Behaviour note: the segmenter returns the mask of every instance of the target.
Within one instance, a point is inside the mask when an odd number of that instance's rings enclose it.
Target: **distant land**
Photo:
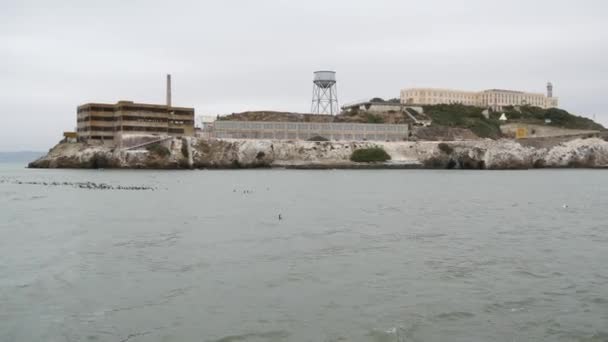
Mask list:
[[[46,152],[38,151],[19,151],[15,152],[0,152],[0,163],[27,163],[40,157],[46,154]]]

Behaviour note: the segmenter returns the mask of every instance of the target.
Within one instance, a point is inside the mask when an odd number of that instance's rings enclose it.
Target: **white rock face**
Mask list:
[[[508,140],[502,140],[488,146],[488,147],[483,158],[486,169],[498,169],[521,168],[529,168],[533,166],[537,150],[533,148],[527,148],[514,141]]]
[[[356,167],[361,164],[350,162],[350,155],[357,149],[380,146],[392,157],[390,161],[384,164],[388,167],[397,165],[410,166],[415,165],[428,168],[455,168],[520,169],[539,167],[608,167],[608,142],[598,138],[573,140],[565,143],[544,148],[525,147],[513,140],[487,140],[440,142],[329,142],[262,140],[205,140],[193,138],[176,138],[162,142],[169,153],[165,155],[151,152],[143,148],[139,150],[120,150],[105,146],[63,143],[53,148],[48,155],[30,164],[31,167],[69,168],[78,167],[85,168],[108,167],[133,168],[198,168],[215,167],[219,168],[273,166],[280,167],[299,166]]]
[[[593,167],[608,167],[608,142],[597,138],[579,139],[567,142],[554,147],[547,151],[544,157],[545,167],[563,167],[582,166],[589,165]]]

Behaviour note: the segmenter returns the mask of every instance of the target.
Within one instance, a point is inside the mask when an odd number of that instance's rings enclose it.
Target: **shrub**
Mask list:
[[[356,149],[351,155],[350,160],[354,162],[363,162],[367,163],[376,162],[384,162],[391,159],[390,155],[381,147],[371,147],[373,148]]]
[[[454,151],[452,147],[445,143],[439,143],[438,146],[439,150],[449,155],[453,153],[453,151]]]
[[[367,122],[370,123],[384,123],[384,119],[381,116],[369,113],[367,113],[366,116]]]
[[[308,141],[328,141],[330,140],[326,138],[318,135],[311,137],[306,140]]]
[[[171,153],[169,149],[162,145],[158,143],[150,145],[149,144],[146,148],[149,152],[158,156],[162,157],[166,157],[170,155]]]

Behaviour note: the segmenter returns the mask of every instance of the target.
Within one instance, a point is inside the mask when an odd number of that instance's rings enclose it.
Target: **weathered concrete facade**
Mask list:
[[[77,110],[77,132],[78,140],[100,140],[105,142],[110,141],[116,143],[125,135],[136,135],[140,134],[147,135],[188,136],[194,136],[194,108],[175,107],[164,105],[143,104],[126,101],[121,101],[115,104],[90,103],[79,106]]]
[[[345,104],[342,108],[345,111],[350,111],[357,110],[366,111],[374,113],[397,112],[403,111],[404,107],[401,103],[385,102],[361,101]]]
[[[501,130],[504,135],[520,139],[525,138],[538,138],[555,137],[576,136],[600,134],[600,131],[596,130],[585,130],[569,129],[544,125],[529,124],[523,123],[510,123],[508,124],[501,125]]]
[[[288,140],[305,140],[319,136],[329,140],[344,141],[400,141],[407,140],[409,131],[408,125],[402,124],[372,124],[350,123],[316,123],[294,122],[263,122],[241,121],[216,121],[213,126],[212,136],[216,138],[227,139],[265,139]]]

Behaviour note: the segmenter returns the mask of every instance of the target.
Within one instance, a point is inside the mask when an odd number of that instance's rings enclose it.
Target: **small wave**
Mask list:
[[[243,334],[237,335],[226,336],[216,340],[211,340],[208,342],[234,342],[255,340],[264,341],[286,341],[290,335],[288,332],[280,330],[282,331],[274,331],[250,333]]]
[[[452,321],[464,319],[471,318],[475,316],[473,313],[467,312],[451,312],[447,313],[442,313],[434,317],[439,320],[448,320]]]
[[[553,275],[554,274],[550,275],[539,274],[524,270],[520,270],[515,272],[516,274],[528,277],[539,279],[546,279],[552,277]]]
[[[416,240],[429,240],[442,238],[447,236],[447,234],[441,233],[423,233],[419,234],[414,234],[409,236],[409,239]]]
[[[596,304],[608,304],[608,299],[601,297],[591,298],[590,302]]]
[[[393,327],[386,330],[372,329],[367,335],[372,341],[377,342],[404,342],[409,340],[409,334],[408,330],[407,330],[402,327]]]
[[[486,312],[509,311],[512,312],[522,311],[536,302],[536,299],[532,298],[528,298],[518,301],[509,301],[501,303],[495,303],[487,305],[484,310]]]

